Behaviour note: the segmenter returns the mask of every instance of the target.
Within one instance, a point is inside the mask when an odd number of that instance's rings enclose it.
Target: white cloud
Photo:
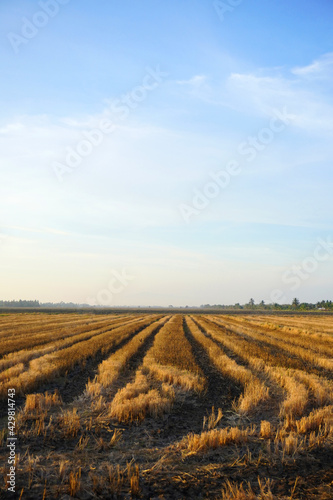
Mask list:
[[[187,85],[191,86],[196,87],[202,86],[207,80],[207,76],[203,75],[196,75],[191,78],[187,80],[179,80],[175,82],[179,85]]]
[[[15,123],[11,123],[2,128],[0,128],[0,134],[4,135],[9,134],[16,131],[24,129],[24,125],[22,123],[18,122],[13,122]]]
[[[21,232],[35,233],[46,234],[60,235],[67,236],[71,235],[72,233],[55,229],[51,228],[44,227],[40,228],[36,228],[23,226],[12,226],[2,225],[2,228]]]
[[[333,124],[332,120],[333,108],[332,101],[325,87],[314,87],[308,79],[302,76],[315,75],[320,76],[327,75],[328,68],[332,69],[333,59],[331,54],[319,59],[307,67],[295,69],[283,76],[262,75],[262,71],[255,74],[238,73],[231,74],[226,83],[229,98],[235,109],[240,109],[249,114],[271,116],[275,109],[282,109],[286,107],[288,111],[293,117],[292,126],[303,130],[316,136],[333,133]],[[328,86],[332,85],[329,80]]]
[[[298,76],[311,79],[326,79],[332,77],[333,67],[333,52],[325,54],[310,64],[306,66],[300,67],[296,67],[291,70],[292,73]]]
[[[253,73],[232,72],[222,81],[209,79],[204,75],[196,75],[187,80],[176,81],[175,83],[185,88],[180,93],[186,91],[191,96],[217,109],[222,108],[227,108],[242,114],[249,119],[254,119],[262,117],[271,117],[275,110],[287,107],[289,114],[294,115],[293,127],[316,136],[331,135],[333,131],[332,115],[333,111],[333,103],[331,91],[331,83],[333,75],[333,52],[321,56],[310,64],[306,66],[293,68],[259,68]]]

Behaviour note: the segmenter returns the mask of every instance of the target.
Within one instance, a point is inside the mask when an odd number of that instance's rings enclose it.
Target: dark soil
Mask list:
[[[100,363],[126,344],[147,326],[141,326],[115,346],[108,349],[104,346],[102,350],[98,351],[94,357],[88,357],[81,363],[77,364],[69,371],[63,375],[63,376],[53,380],[44,385],[39,387],[37,391],[41,392],[58,390],[64,403],[71,403],[84,391],[89,379],[93,380],[98,371],[98,367]],[[154,336],[161,327],[162,326],[157,326],[156,330],[151,334],[150,338]],[[129,364],[129,370],[131,368],[133,361],[131,360]],[[150,342],[147,338],[146,342]],[[145,349],[144,345],[141,349]]]
[[[224,415],[218,427],[234,425],[247,426],[253,422],[258,423],[264,414],[242,419],[233,409],[233,403],[242,394],[242,387],[223,375],[214,367],[205,351],[192,335],[184,317],[183,326],[186,338],[190,344],[196,361],[207,381],[207,388],[202,394],[178,390],[172,411],[159,418],[147,418],[141,423],[121,424],[107,417],[105,412],[93,412],[85,403],[85,398],[75,399],[84,392],[86,383],[95,376],[99,363],[132,339],[137,332],[131,335],[118,346],[98,354],[51,383],[39,388],[39,392],[59,390],[65,404],[61,410],[54,408],[49,413],[46,423],[52,413],[55,422],[58,411],[76,408],[81,418],[81,429],[78,435],[64,439],[56,431],[54,435],[42,434],[32,437],[18,436],[17,450],[21,456],[16,475],[16,494],[0,491],[0,499],[11,498],[19,499],[23,487],[22,500],[59,500],[120,499],[164,500],[185,499],[198,500],[221,499],[221,488],[229,481],[246,487],[249,482],[254,492],[259,495],[258,477],[264,485],[266,479],[270,479],[274,500],[333,500],[333,452],[332,443],[327,443],[320,448],[282,458],[279,454],[269,457],[265,451],[265,442],[257,436],[244,445],[235,444],[195,455],[184,455],[176,445],[183,437],[192,432],[198,433],[202,432],[203,419],[211,413],[213,407],[222,409]],[[162,324],[157,326],[129,361],[115,386],[115,390],[122,388],[133,379]],[[129,463],[140,466],[139,493],[131,494],[126,468]],[[81,488],[75,493],[69,494],[69,472],[77,473],[81,467]],[[122,479],[117,486],[111,487],[106,471],[108,466],[118,466]],[[98,443],[101,438],[107,444],[116,429],[122,432],[121,440],[113,446],[102,448]],[[70,465],[63,479],[59,479],[59,466],[60,460]],[[0,463],[6,463],[8,453],[4,446]],[[80,441],[84,438],[89,439],[87,446],[80,449]],[[37,461],[26,466],[28,454]],[[228,355],[241,362],[232,352],[228,351]],[[90,419],[92,423],[91,428],[86,425]],[[204,335],[208,333],[201,327]]]

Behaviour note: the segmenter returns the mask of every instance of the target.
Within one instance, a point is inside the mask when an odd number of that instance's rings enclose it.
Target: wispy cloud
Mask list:
[[[187,80],[178,80],[175,82],[179,85],[186,85],[194,87],[199,87],[203,85],[203,84],[207,82],[207,76],[203,75],[196,75],[191,78]]]
[[[23,226],[18,226],[2,225],[2,229],[13,230],[21,232],[35,233],[44,234],[49,234],[67,236],[72,235],[72,233],[52,228],[38,228]]]
[[[249,113],[269,115],[274,109],[286,106],[293,118],[292,126],[317,135],[326,134],[331,134],[333,130],[333,123],[331,118],[333,113],[333,102],[327,87],[314,87],[310,81],[310,77],[326,79],[333,68],[333,55],[329,54],[314,61],[311,65],[286,71],[284,75],[272,75],[266,70],[267,75],[263,75],[264,69],[254,73],[237,73],[231,74],[226,83],[230,100],[237,109],[241,107]],[[331,85],[330,80],[327,80],[327,85]]]
[[[287,107],[289,114],[293,116],[293,127],[318,136],[325,134],[331,134],[333,130],[333,123],[331,118],[333,113],[333,101],[331,91],[331,82],[333,75],[333,53],[328,53],[320,56],[308,65],[297,67],[258,68],[252,72],[232,72],[222,80],[204,75],[196,75],[187,80],[178,80],[174,83],[182,88],[181,93],[185,91],[192,97],[217,108],[228,108],[251,118],[271,116],[274,110]]]
[[[296,67],[291,70],[292,73],[298,76],[310,79],[327,79],[332,77],[333,69],[333,52],[331,52],[321,56],[321,57],[314,61],[310,64],[306,66],[300,67]]]

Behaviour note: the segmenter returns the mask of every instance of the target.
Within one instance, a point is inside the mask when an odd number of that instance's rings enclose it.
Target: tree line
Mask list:
[[[257,304],[252,297],[248,303],[243,304],[237,303],[232,305],[216,304],[214,305],[206,304],[199,306],[202,308],[234,309],[242,309],[249,310],[247,309],[260,310],[299,310],[303,311],[320,310],[333,310],[333,302],[330,300],[324,300],[314,303],[300,302],[298,298],[294,298],[290,304],[282,304],[274,303],[266,304],[263,300]]]
[[[218,304],[210,305],[212,304],[205,304],[200,306],[200,308],[209,308],[235,310],[275,310],[298,310],[302,311],[321,310],[333,310],[333,302],[330,300],[324,300],[314,303],[301,302],[296,298],[289,304],[283,304],[273,303],[267,304],[263,301],[256,303],[252,297],[248,303],[243,304],[237,303],[232,305]],[[14,300],[8,301],[0,300],[0,308],[58,308],[91,308],[95,307],[88,304],[78,304],[70,302],[63,302],[55,303],[49,302],[45,303],[41,303],[37,300]],[[168,306],[171,308],[174,306]]]

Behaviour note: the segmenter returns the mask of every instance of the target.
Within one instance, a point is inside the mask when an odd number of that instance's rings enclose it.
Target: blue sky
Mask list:
[[[0,144],[1,148],[0,221],[0,299],[36,298],[42,301],[66,301],[129,305],[191,305],[244,302],[250,299],[271,301],[277,288],[284,302],[296,296],[308,302],[332,297],[331,282],[333,258],[330,252],[317,264],[312,261],[319,239],[333,239],[332,215],[332,114],[333,38],[331,32],[332,2],[271,1],[209,2],[196,0],[121,2],[76,0],[2,1],[0,8],[0,55],[2,74],[0,85]],[[300,265],[305,276],[294,290],[283,276],[294,271]],[[231,163],[237,166],[225,184],[212,186],[212,176],[225,176]],[[67,163],[75,151],[77,166]],[[101,129],[102,123],[110,125],[107,133]],[[207,197],[210,188],[216,194]]]

